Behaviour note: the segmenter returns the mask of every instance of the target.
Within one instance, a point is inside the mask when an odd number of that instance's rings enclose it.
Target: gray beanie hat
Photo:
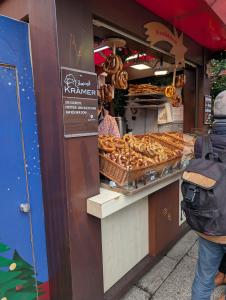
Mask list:
[[[226,91],[224,91],[220,93],[216,96],[214,103],[214,117],[217,118],[226,118]]]

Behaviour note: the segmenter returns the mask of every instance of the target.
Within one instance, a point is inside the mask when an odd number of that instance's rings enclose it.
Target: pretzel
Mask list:
[[[146,135],[142,137],[136,137],[127,133],[123,138],[118,138],[111,136],[99,136],[99,148],[104,151],[104,155],[108,158],[124,168],[131,170],[139,169],[143,167],[152,166],[156,164],[162,163],[177,156],[178,156],[178,152],[170,149],[154,138],[154,135]]]
[[[171,103],[173,107],[177,107],[181,106],[182,102],[182,98],[178,95],[174,95],[171,99]]]
[[[176,94],[176,90],[174,86],[172,85],[168,86],[165,88],[165,95],[166,97],[171,98]]]
[[[100,149],[105,151],[106,152],[111,152],[115,151],[116,148],[113,141],[112,137],[108,137],[100,136],[98,140],[98,145]]]
[[[106,73],[110,74],[114,74],[119,70],[120,66],[120,60],[118,56],[113,54],[109,55],[106,59],[106,60],[103,65],[103,69]]]
[[[113,89],[111,85],[110,84],[106,84],[105,86],[104,84],[104,96],[106,101],[111,102],[113,98]]]
[[[123,64],[122,60],[120,56],[117,56],[117,57],[119,61],[119,67],[118,71],[122,71],[123,69]]]
[[[119,89],[127,89],[128,87],[128,73],[125,71],[120,70],[120,71],[117,72],[115,76],[115,87]]]
[[[135,138],[130,134],[125,134],[123,138],[124,141],[127,142]]]
[[[117,148],[121,149],[125,147],[124,142],[124,141],[120,139],[121,140],[116,141],[115,146],[117,150]]]

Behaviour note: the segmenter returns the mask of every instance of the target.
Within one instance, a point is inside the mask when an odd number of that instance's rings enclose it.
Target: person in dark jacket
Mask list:
[[[215,286],[214,279],[218,270],[219,266],[223,266],[224,262],[223,258],[226,252],[226,236],[209,236],[199,233],[199,250],[198,259],[195,276],[193,283],[192,290],[192,300],[210,300],[211,294]],[[215,120],[213,124],[213,128],[210,134],[210,138],[213,148],[214,153],[222,160],[226,162],[226,91],[222,91],[216,98],[214,104],[214,116]],[[201,157],[202,153],[203,136],[197,138],[195,145],[195,157],[197,158]],[[226,296],[222,296],[219,300],[226,300]],[[226,204],[226,194],[225,196],[225,206]]]

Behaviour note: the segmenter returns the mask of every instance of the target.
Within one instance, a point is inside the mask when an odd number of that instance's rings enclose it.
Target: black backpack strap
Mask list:
[[[213,147],[211,142],[210,135],[207,135],[203,137],[202,146],[202,158],[205,158],[207,154],[211,154],[209,155],[214,156]]]

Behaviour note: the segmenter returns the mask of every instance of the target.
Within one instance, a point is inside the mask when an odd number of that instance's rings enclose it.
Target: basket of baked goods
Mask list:
[[[125,138],[119,138],[111,136],[99,136],[99,146],[100,154],[99,152],[100,164],[100,173],[117,183],[119,186],[123,186],[125,183],[130,182],[136,180],[142,176],[148,170],[153,166],[152,160],[131,149]]]
[[[190,136],[190,135],[179,132],[170,132],[168,133],[158,133],[150,134],[153,136],[158,139],[163,141],[175,147],[176,147],[182,151],[183,156],[187,157],[189,156],[193,157],[192,156],[194,152],[194,141],[195,143],[194,137]]]
[[[156,139],[152,134],[148,134],[146,135],[136,136],[135,141],[132,139],[132,142],[130,142],[130,147],[132,147],[132,149],[136,149],[136,151],[148,157],[154,162],[155,166],[154,165],[154,170],[158,172],[163,170],[164,168],[176,166],[179,161],[180,161],[182,156],[182,152],[179,148],[174,146],[175,145],[170,145],[166,143],[162,140]]]
[[[169,166],[173,166],[181,158],[181,152],[176,148],[171,147],[163,142],[159,141],[148,135],[140,136],[135,136],[127,134],[122,138],[118,138],[110,136],[99,136],[100,164],[100,173],[117,183],[118,185],[122,186],[129,182],[132,182],[141,179],[149,171],[153,170],[158,172]]]
[[[186,144],[187,145],[194,146],[195,142],[195,137],[189,134],[188,134],[181,132],[167,132],[166,135],[176,139]]]
[[[179,140],[174,137],[170,136],[165,133],[151,133],[150,135],[158,140],[162,141],[168,144],[177,148],[182,151],[183,151],[184,147],[184,143],[185,144],[183,141]]]

